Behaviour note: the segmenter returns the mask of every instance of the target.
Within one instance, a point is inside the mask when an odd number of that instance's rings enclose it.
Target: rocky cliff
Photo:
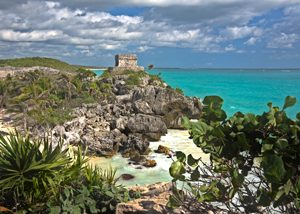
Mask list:
[[[199,99],[187,97],[171,88],[164,83],[158,78],[154,78],[143,72],[141,75],[134,74],[138,84],[130,84],[131,73],[120,75],[106,75],[97,78],[101,83],[110,85],[114,95],[100,103],[92,104],[83,104],[82,107],[74,109],[73,114],[74,119],[56,127],[52,130],[52,134],[56,139],[63,138],[67,144],[82,144],[86,146],[91,153],[106,156],[110,156],[118,152],[128,156],[139,154],[145,154],[148,152],[149,140],[154,141],[159,140],[162,135],[166,134],[168,128],[182,128],[182,118],[186,116],[192,119],[199,118],[201,111],[201,104]]]

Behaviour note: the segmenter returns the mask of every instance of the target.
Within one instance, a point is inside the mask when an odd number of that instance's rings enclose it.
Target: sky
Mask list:
[[[0,58],[12,58],[36,56],[56,58],[74,64],[102,66],[114,66],[114,55],[120,53],[133,53],[138,55],[139,64],[146,66],[153,63],[155,67],[205,68],[300,68],[300,0],[66,0],[54,1],[32,0],[0,0]]]

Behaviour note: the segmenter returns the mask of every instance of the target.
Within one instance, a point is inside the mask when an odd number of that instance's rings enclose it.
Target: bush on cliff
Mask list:
[[[274,107],[272,103],[268,103],[269,111],[261,115],[245,114],[238,112],[228,119],[222,108],[223,100],[215,95],[203,100],[204,107],[202,117],[198,122],[185,121],[186,125],[195,144],[206,153],[210,154],[211,164],[203,163],[201,158],[197,159],[190,155],[186,156],[183,152],[176,152],[177,160],[170,166],[170,173],[174,180],[180,180],[186,182],[189,187],[188,191],[190,196],[200,203],[202,207],[210,207],[212,202],[219,202],[222,208],[230,212],[263,213],[300,213],[300,170],[299,166],[300,154],[300,113],[297,114],[297,119],[293,120],[287,116],[285,110],[296,103],[296,98],[288,96],[282,108]],[[179,190],[175,190],[173,195],[170,199],[170,206],[184,205],[185,194]]]
[[[76,150],[70,148],[66,149],[62,148],[61,144],[54,146],[47,140],[33,140],[27,137],[23,137],[17,134],[15,135],[11,134],[7,137],[0,136],[0,206],[1,210],[5,210],[23,213],[29,212],[38,213],[61,213],[65,212],[70,213],[113,213],[116,203],[126,201],[129,199],[128,191],[121,186],[116,185],[115,170],[102,170],[98,168],[87,165],[87,160],[84,156],[80,148]]]
[[[10,111],[19,114],[19,123],[31,127],[35,125],[48,125],[53,126],[70,119],[69,113],[71,108],[79,107],[83,103],[97,102],[110,94],[111,90],[102,84],[99,84],[92,78],[96,75],[92,72],[84,69],[80,69],[75,72],[71,73],[60,72],[54,75],[54,74],[38,71],[30,72],[0,80],[0,107],[4,107]]]

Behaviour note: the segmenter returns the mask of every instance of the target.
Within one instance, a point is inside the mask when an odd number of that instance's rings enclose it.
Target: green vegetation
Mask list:
[[[162,86],[163,84],[163,80],[161,78],[161,73],[157,73],[159,74],[154,75],[156,74],[149,74],[150,80],[150,82],[151,84],[158,83],[158,85]]]
[[[29,72],[11,77],[9,76],[5,79],[0,80],[0,107],[5,107],[8,111],[16,113],[19,115],[18,122],[24,124],[24,130],[37,124],[45,126],[53,126],[62,123],[70,118],[69,114],[72,108],[79,107],[83,103],[88,103],[95,102],[111,95],[111,88],[107,84],[93,79],[95,75],[92,71],[81,69],[79,69],[75,72],[71,73],[61,72],[53,74],[45,72],[37,71]]]
[[[111,169],[105,170],[96,167],[92,167],[87,164],[88,159],[84,158],[81,148],[74,149],[70,148],[64,150],[60,142],[57,146],[53,146],[47,139],[39,140],[34,140],[27,137],[23,137],[17,134],[15,135],[11,134],[7,137],[0,136],[0,208],[11,212],[26,213],[113,213],[117,203],[129,200],[129,195],[127,190],[123,187],[116,184],[115,171]]]
[[[183,95],[184,94],[182,89],[178,88],[173,89],[178,93]]]
[[[0,67],[8,66],[17,67],[31,67],[36,66],[47,67],[60,70],[67,71],[76,71],[78,68],[78,66],[74,66],[56,59],[49,58],[33,57],[27,58],[5,59],[0,60]]]
[[[147,75],[144,71],[136,72],[130,72],[130,71],[124,74],[128,75],[128,77],[126,81],[126,84],[130,86],[137,86],[141,84],[141,79]]]
[[[300,213],[300,170],[299,166],[300,154],[300,112],[295,120],[290,119],[286,114],[285,110],[296,103],[296,98],[288,96],[282,108],[276,107],[269,103],[269,111],[260,115],[236,113],[231,117],[227,119],[226,113],[222,109],[223,100],[218,96],[205,97],[203,102],[204,106],[202,118],[197,122],[184,121],[195,144],[206,153],[210,154],[211,164],[203,163],[201,159],[196,159],[191,155],[186,156],[183,152],[176,152],[177,160],[170,166],[170,173],[174,180],[180,180],[186,182],[189,187],[187,191],[193,196],[194,200],[204,206],[211,207],[210,202],[219,202],[227,212],[258,213]],[[170,206],[183,205],[186,195],[180,190],[174,190],[174,194],[170,199]]]
[[[105,70],[101,76],[101,78],[110,78],[117,75],[126,75],[127,77],[126,79],[125,77],[126,85],[130,86],[128,87],[137,86],[141,84],[141,80],[142,78],[148,76],[146,75],[148,74],[143,71],[135,72],[128,70],[127,71],[111,72],[109,70]]]

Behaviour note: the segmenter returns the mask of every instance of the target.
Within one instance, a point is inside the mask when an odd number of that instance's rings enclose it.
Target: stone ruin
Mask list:
[[[138,66],[137,61],[137,56],[134,54],[119,54],[115,56],[115,67],[110,68],[109,70],[112,72],[132,71],[135,72],[144,71],[144,67],[140,66]]]

